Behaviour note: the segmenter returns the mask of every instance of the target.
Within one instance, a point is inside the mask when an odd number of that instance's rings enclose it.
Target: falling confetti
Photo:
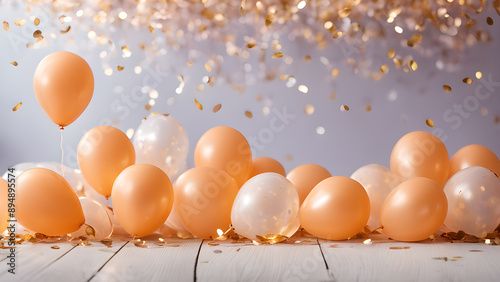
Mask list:
[[[14,23],[15,23],[16,26],[23,26],[26,22],[26,20],[24,19],[16,19]]]
[[[250,119],[254,116],[253,115],[250,111],[245,111],[245,116]]]
[[[380,71],[383,73],[387,73],[389,69],[387,65],[385,64],[384,64],[380,67]]]
[[[304,112],[308,115],[312,115],[314,113],[315,109],[313,105],[309,104],[307,104],[304,109]]]
[[[299,85],[298,88],[299,91],[305,94],[308,93],[308,87],[304,85]]]
[[[58,246],[51,246],[51,249],[60,249],[60,247]]]
[[[339,74],[339,70],[337,69],[333,69],[332,71],[332,75],[333,77],[337,77]]]
[[[71,28],[71,26],[69,26],[64,30],[60,30],[61,35],[62,34],[65,34],[69,32]]]
[[[443,89],[448,93],[450,93],[452,89],[451,87],[447,85],[443,85]]]
[[[481,79],[482,77],[482,73],[479,71],[478,70],[475,74],[475,75],[477,79]]]
[[[304,59],[306,63],[312,62],[311,61],[311,56],[310,55],[306,55]]]
[[[471,78],[467,77],[462,80],[464,82],[462,83],[468,84],[472,84],[473,80]]]
[[[349,111],[350,110],[348,106],[346,105],[341,105],[340,108],[341,111]]]
[[[148,26],[150,32],[153,33],[155,32],[154,26],[153,28],[150,24],[150,26]]]
[[[35,32],[34,30],[33,36],[34,38],[38,38],[42,37],[42,32],[40,30],[36,30]]]
[[[10,64],[12,64],[14,66],[18,66],[18,62],[16,61],[11,61]]]
[[[488,25],[493,25],[494,23],[493,19],[491,17],[487,17],[487,20],[486,21]]]
[[[431,127],[434,127],[434,122],[430,119],[426,119],[426,123],[429,127],[433,128]]]
[[[203,105],[195,98],[194,100],[197,108],[201,111],[202,109],[203,111]]]
[[[8,31],[9,29],[9,23],[5,21],[3,23],[3,27],[5,31]]]
[[[388,58],[392,59],[395,55],[395,50],[391,48],[388,52]]]
[[[410,60],[409,63],[410,68],[414,71],[416,71],[418,67],[417,63],[413,60]]]
[[[207,72],[211,72],[212,70],[212,69],[208,63],[206,63],[205,66],[205,68]]]
[[[214,106],[213,109],[213,113],[216,113],[221,109],[222,105],[223,104],[218,104]]]
[[[367,105],[365,109],[367,112],[370,112],[372,109],[371,105]]]
[[[117,65],[117,70],[119,71],[121,71],[125,68],[123,66]]]
[[[283,57],[283,53],[281,52],[275,52],[277,53],[273,54],[272,58],[282,58]]]
[[[34,21],[35,26],[38,26],[40,23],[40,19],[39,18],[35,18]]]
[[[21,102],[20,102],[11,110],[15,112],[16,111],[21,107],[23,103]]]

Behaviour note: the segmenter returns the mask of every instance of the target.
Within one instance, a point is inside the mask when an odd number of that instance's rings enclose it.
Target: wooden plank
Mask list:
[[[202,239],[183,239],[165,238],[165,246],[159,246],[154,243],[159,243],[159,240],[146,239],[147,248],[138,247],[132,242],[127,244],[113,257],[92,277],[90,281],[173,281],[194,281],[194,272],[196,259]]]
[[[53,262],[63,256],[74,248],[76,248],[67,242],[60,242],[51,244],[45,243],[35,243],[37,244],[26,243],[17,246],[15,274],[8,273],[8,269],[10,268],[5,260],[0,264],[0,281],[25,281],[27,277],[40,272]],[[54,246],[60,247],[58,249],[51,248]]]
[[[375,239],[369,244],[363,244],[364,240],[359,239],[350,241],[335,241],[319,240],[325,259],[329,267],[329,271],[335,281],[497,281],[500,276],[500,269],[497,264],[500,259],[500,251],[497,246],[490,246],[483,243],[451,243],[443,239],[433,242],[429,240],[417,243],[407,243],[388,240],[379,240]]]
[[[99,268],[111,258],[121,247],[129,241],[117,240],[112,243],[110,249],[98,241],[91,242],[93,245],[82,246],[78,246],[72,250],[63,257],[52,263],[40,272],[34,272],[29,276],[27,280],[34,281],[87,281],[98,272]]]
[[[220,245],[211,245],[215,242],[204,242],[200,252],[197,267],[197,281],[314,281],[322,281],[331,280],[321,253],[317,240],[314,238],[301,238],[293,237],[286,242],[272,245],[264,245],[254,246],[251,242],[247,243],[232,243],[231,240],[223,241],[217,241],[214,243]]]

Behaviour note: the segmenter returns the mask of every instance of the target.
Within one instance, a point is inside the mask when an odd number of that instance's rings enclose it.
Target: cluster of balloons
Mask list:
[[[328,170],[316,164],[307,164],[296,167],[287,174],[279,162],[269,157],[253,158],[249,144],[243,135],[235,129],[225,126],[214,127],[203,134],[194,150],[195,167],[185,171],[189,142],[186,132],[180,123],[171,116],[153,113],[139,126],[132,141],[119,129],[109,126],[97,126],[88,131],[78,145],[78,170],[72,169],[65,175],[51,164],[18,165],[16,205],[16,218],[26,229],[52,236],[79,233],[85,224],[94,226],[96,237],[107,237],[121,230],[133,236],[141,237],[159,230],[174,230],[181,234],[207,239],[217,238],[232,225],[237,234],[255,240],[263,238],[290,237],[301,227],[317,237],[333,240],[345,240],[362,231],[366,225],[374,229],[378,228],[389,237],[402,241],[419,241],[427,238],[441,228],[450,231],[462,231],[482,238],[500,224],[500,161],[494,153],[480,145],[465,146],[450,159],[445,145],[433,134],[417,131],[403,136],[394,146],[390,159],[390,169],[378,164],[362,166],[349,177],[332,176]],[[83,111],[92,97],[93,79],[91,70],[83,59],[73,53],[57,52],[46,57],[36,69],[34,81],[35,93],[43,109],[55,123],[62,128],[75,120]],[[4,230],[8,216],[3,208],[0,214],[0,230]],[[0,191],[7,190],[7,182],[0,179]],[[7,200],[2,192],[0,199],[2,207]],[[108,206],[111,197],[113,212]]]

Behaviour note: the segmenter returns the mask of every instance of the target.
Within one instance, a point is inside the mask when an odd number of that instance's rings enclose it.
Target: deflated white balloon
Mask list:
[[[493,232],[500,223],[500,179],[488,169],[482,167],[475,166],[464,169],[458,172],[449,179],[443,188],[448,200],[448,212],[444,224],[448,229],[454,232],[461,230],[465,232],[479,237],[483,237],[488,233]]]
[[[403,181],[403,178],[393,172],[384,166],[377,164],[370,164],[362,167],[355,171],[351,176],[351,178],[359,182],[364,188],[369,196],[371,209],[369,221],[368,221],[367,225],[373,229],[381,226],[380,219],[380,215],[382,204],[389,193],[398,185]]]
[[[85,223],[90,226],[94,228],[95,234],[95,239],[104,239],[110,237],[113,232],[112,214],[111,211],[99,203],[89,198],[85,197],[79,197],[80,202],[85,216]],[[79,230],[71,234],[73,237],[84,236],[88,235],[86,231],[86,225],[83,225]]]
[[[256,235],[262,236],[271,235],[281,235],[290,237],[296,232],[300,225],[298,216],[299,214],[299,198],[296,190],[292,183],[284,177],[276,173],[264,173],[255,176],[246,182],[240,189],[233,204],[231,215],[231,220],[236,233],[251,239],[257,240]]]
[[[133,139],[133,143],[136,153],[136,164],[151,164],[156,166],[163,170],[173,182],[177,177],[185,168],[189,145],[187,133],[183,127],[176,119],[169,115],[157,114],[152,114],[140,125],[136,131]]]

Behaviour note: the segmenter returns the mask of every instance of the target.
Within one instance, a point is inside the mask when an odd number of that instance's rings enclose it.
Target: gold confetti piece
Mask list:
[[[496,115],[494,118],[494,123],[496,124],[500,124],[500,116]]]
[[[141,248],[148,248],[148,247],[145,243],[141,242],[138,242],[134,243],[135,246]]]
[[[218,104],[214,106],[213,109],[213,113],[216,113],[221,109],[222,105],[220,104]]]
[[[205,65],[205,69],[209,72],[213,71],[212,70],[209,64],[207,62]]]
[[[86,234],[90,236],[95,237],[95,230],[92,226],[88,225],[87,226],[85,229]]]
[[[18,62],[16,61],[11,61],[10,64],[12,64],[14,66],[18,66]]]
[[[196,107],[200,110],[203,110],[203,106],[196,98],[194,99]]]
[[[488,109],[486,107],[482,107],[481,110],[482,117],[483,116],[487,116],[488,114]]]
[[[285,154],[285,158],[288,162],[289,161],[293,160],[293,156],[289,154]]]
[[[152,27],[151,25],[149,26],[148,27],[151,33],[154,33],[155,31],[154,27]]]
[[[145,108],[148,112],[152,107],[152,106],[148,104],[146,106],[145,104]]]
[[[60,249],[60,247],[58,246],[51,246],[52,249]]]
[[[475,74],[475,75],[477,79],[481,79],[482,77],[482,73],[479,71],[478,70]]]
[[[40,30],[36,30],[35,32],[34,30],[33,37],[36,38],[40,38],[42,36],[42,32]]]
[[[121,47],[122,52],[125,57],[130,57],[131,53],[129,48],[128,45],[125,45]]]
[[[14,112],[18,110],[22,105],[24,103],[20,102],[14,107],[13,107],[12,111],[14,111]]]
[[[307,104],[304,109],[304,111],[307,115],[311,115],[314,113],[314,109],[315,110],[313,105],[309,104]]]
[[[246,12],[244,8],[242,7],[240,7],[240,15],[245,15]]]
[[[40,41],[44,39],[44,37],[42,36],[40,36],[35,43],[36,44],[40,42]]]
[[[448,93],[450,93],[452,89],[451,87],[447,85],[443,85],[443,89]]]
[[[307,61],[307,63],[311,62],[311,56],[310,55],[306,55],[304,59],[306,63]]]
[[[40,23],[40,19],[39,18],[35,18],[34,21],[34,23],[37,27]]]
[[[432,127],[430,128],[434,127],[434,122],[430,119],[426,119],[426,122],[427,126]]]
[[[16,26],[23,26],[26,22],[26,20],[24,19],[16,19],[14,23],[15,23]]]
[[[333,71],[331,72],[333,77],[337,77],[339,74],[339,70],[335,68],[336,69],[331,70]]]
[[[190,67],[194,65],[195,64],[191,61],[188,61],[187,64],[188,67]]]
[[[283,81],[284,81],[290,76],[288,75],[284,74],[280,76],[280,80]]]
[[[102,242],[101,243],[105,245],[106,247],[111,248],[112,246],[112,240],[110,239],[104,239],[100,241]]]
[[[341,105],[340,110],[343,111],[349,111],[350,110],[348,106],[346,105]]]
[[[275,52],[277,53],[273,54],[272,58],[282,58],[283,57],[283,53],[281,52]]]
[[[121,71],[125,68],[123,66],[117,65],[117,70],[119,71]]]
[[[471,78],[467,77],[462,80],[464,84],[465,83],[468,84],[472,84],[473,80]]]
[[[61,35],[62,34],[65,34],[69,32],[71,28],[71,26],[69,26],[64,30],[60,30]]]
[[[255,47],[256,45],[256,43],[255,42],[251,42],[247,44],[247,48],[249,48],[250,49]]]
[[[493,3],[493,5],[498,15],[500,16],[500,0],[495,0]]]
[[[380,71],[383,73],[387,73],[389,69],[387,65],[385,64],[384,64],[380,67]]]
[[[371,105],[367,105],[365,110],[368,112],[370,112],[372,109]]]
[[[9,29],[9,23],[5,21],[3,23],[3,27],[5,31],[8,31]]]
[[[342,10],[340,10],[338,11],[338,15],[340,18],[344,18],[349,16],[351,12],[351,8],[350,7],[346,7]]]
[[[334,100],[336,97],[336,92],[333,92],[331,93],[329,98],[331,99],[329,100]]]
[[[487,17],[487,20],[486,21],[488,25],[493,25],[494,23],[493,19],[491,17]]]
[[[413,60],[410,60],[409,63],[410,68],[414,71],[416,71],[418,67],[417,63]]]
[[[388,52],[388,58],[392,59],[395,55],[395,50],[391,48]]]
[[[272,23],[273,16],[271,14],[267,14],[265,19],[265,23],[266,27],[269,27]]]
[[[305,94],[308,93],[308,87],[304,85],[299,85],[298,88],[299,91]]]
[[[253,115],[250,111],[245,111],[245,116],[250,119],[254,116]]]

